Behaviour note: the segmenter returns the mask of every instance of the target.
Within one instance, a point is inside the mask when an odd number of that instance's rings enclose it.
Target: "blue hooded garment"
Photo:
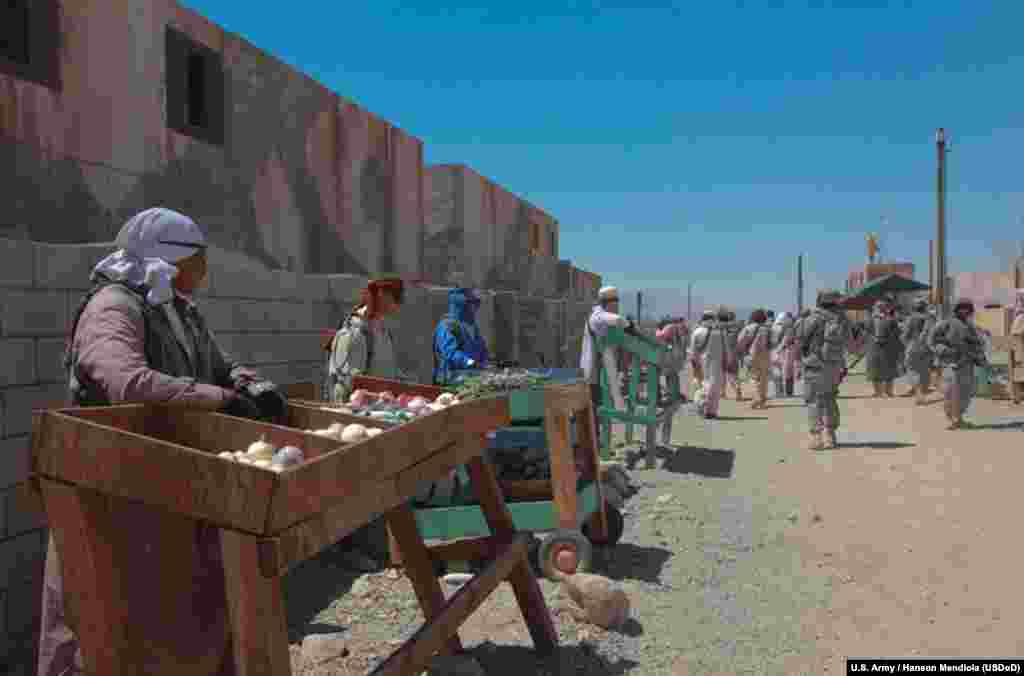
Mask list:
[[[434,331],[433,348],[436,362],[433,375],[436,383],[445,384],[460,370],[485,366],[489,358],[487,347],[476,322],[476,312],[479,306],[479,299],[470,289],[454,289],[449,292],[449,312]],[[476,363],[471,367],[466,362],[472,358]]]

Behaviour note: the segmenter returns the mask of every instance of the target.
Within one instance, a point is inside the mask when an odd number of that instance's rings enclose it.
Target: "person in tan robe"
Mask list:
[[[223,353],[191,298],[206,276],[205,235],[190,218],[164,208],[145,210],[128,221],[117,236],[118,250],[98,263],[92,274],[93,288],[85,296],[72,323],[65,363],[69,377],[69,397],[72,407],[138,402],[160,402],[268,420],[280,418],[286,404],[270,384]],[[224,574],[218,529],[139,504],[111,516],[130,537],[111,546],[129,549],[133,564],[118,572],[130,614],[123,628],[128,641],[144,647],[124,659],[122,673],[155,676],[229,676],[235,673],[228,627]],[[44,581],[38,676],[72,676],[95,672],[81,651],[75,629],[83,623],[103,621],[107,618],[76,617],[74,597],[65,598],[63,581],[78,562],[61,559],[61,530],[51,527]],[[257,400],[244,393],[257,384],[267,393]]]

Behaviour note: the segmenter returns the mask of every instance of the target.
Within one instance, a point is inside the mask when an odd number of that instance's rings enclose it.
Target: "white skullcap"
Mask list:
[[[600,289],[598,295],[599,300],[605,300],[614,299],[618,298],[618,291],[617,287],[611,286],[605,286]]]

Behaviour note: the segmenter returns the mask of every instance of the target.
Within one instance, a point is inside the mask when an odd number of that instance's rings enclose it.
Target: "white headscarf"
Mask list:
[[[149,288],[146,299],[152,306],[160,305],[174,298],[173,279],[178,275],[178,268],[174,264],[193,255],[207,246],[205,234],[193,220],[177,212],[163,208],[152,208],[141,212],[129,220],[118,233],[115,243],[119,248],[97,264],[93,270],[91,280],[96,281],[99,276],[136,286],[144,285]]]

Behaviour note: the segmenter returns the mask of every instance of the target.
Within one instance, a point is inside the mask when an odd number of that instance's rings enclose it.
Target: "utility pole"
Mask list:
[[[637,291],[637,321],[638,323],[642,321],[642,291]]]
[[[936,133],[937,157],[938,161],[937,174],[937,227],[936,250],[936,265],[938,301],[942,318],[948,317],[947,304],[947,291],[946,287],[947,279],[946,256],[945,197],[945,167],[946,141],[944,128],[939,128]]]
[[[934,253],[934,240],[929,240],[928,252],[929,256],[929,278],[928,282],[930,288],[929,293],[934,304],[936,298],[935,279],[935,273],[934,266],[935,262]]]
[[[803,290],[804,286],[803,279],[803,255],[799,253],[797,261],[797,314],[801,313],[803,309],[803,299],[804,295]]]
[[[687,321],[692,323],[692,293],[693,283],[689,281],[687,289]]]

